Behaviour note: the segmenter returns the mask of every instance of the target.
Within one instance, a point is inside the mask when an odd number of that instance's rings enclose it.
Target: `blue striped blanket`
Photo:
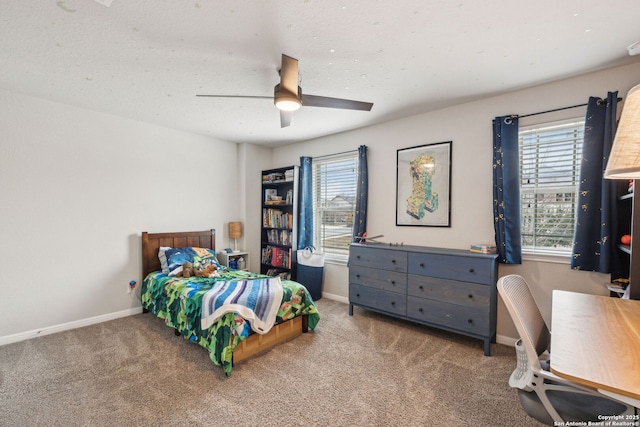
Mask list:
[[[265,278],[225,281],[216,282],[211,290],[205,293],[202,303],[201,326],[203,330],[210,327],[214,323],[223,315],[230,312],[236,312],[250,323],[252,329],[259,334],[266,334],[275,323],[277,313],[282,301],[283,289],[279,277]]]

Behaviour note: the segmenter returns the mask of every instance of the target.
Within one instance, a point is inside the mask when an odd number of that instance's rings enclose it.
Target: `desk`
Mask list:
[[[640,400],[640,301],[630,300],[555,290],[552,299],[551,358],[551,371],[558,376],[595,388]]]

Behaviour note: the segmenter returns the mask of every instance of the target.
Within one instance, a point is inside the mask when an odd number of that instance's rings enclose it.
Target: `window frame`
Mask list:
[[[359,158],[358,150],[314,158],[312,164],[312,191],[314,218],[313,244],[316,249],[324,254],[325,262],[343,265],[347,264],[349,252],[348,246],[352,241],[357,189],[357,178]],[[323,219],[323,214],[332,214],[337,218],[339,214],[343,215],[348,226],[348,242],[345,248],[330,248],[321,243],[329,238],[339,236],[343,239],[347,239],[346,232],[332,236],[325,227],[326,223]],[[321,176],[326,177],[331,171],[320,171],[321,168],[326,168],[331,165],[336,167],[344,163],[343,169],[352,169],[352,173],[341,180],[337,179],[332,184],[323,186]],[[331,207],[325,203],[331,196],[331,200],[335,200],[340,196],[350,204],[350,209],[345,209],[337,206]],[[336,185],[337,181],[347,181],[348,189],[347,194],[341,194],[331,189],[329,185]],[[342,170],[335,170],[334,173]],[[325,205],[321,206],[324,200]]]

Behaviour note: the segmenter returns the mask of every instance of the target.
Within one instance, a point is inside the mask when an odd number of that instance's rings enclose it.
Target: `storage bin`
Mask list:
[[[306,287],[314,301],[320,299],[322,296],[323,280],[324,258],[324,254],[314,252],[313,248],[305,248],[307,249],[297,251],[297,260],[296,281],[302,284]]]

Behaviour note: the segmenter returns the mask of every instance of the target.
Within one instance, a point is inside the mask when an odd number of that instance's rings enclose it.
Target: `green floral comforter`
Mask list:
[[[231,373],[233,351],[237,345],[249,336],[251,328],[247,321],[235,313],[226,314],[212,326],[205,330],[201,330],[201,305],[204,294],[211,289],[215,281],[223,281],[267,277],[262,275],[239,270],[229,270],[222,273],[220,277],[212,278],[202,278],[192,277],[187,279],[179,277],[170,277],[160,271],[151,273],[144,279],[141,291],[141,299],[143,307],[164,320],[167,325],[176,329],[184,338],[194,342],[209,350],[211,360],[217,365],[221,366],[228,377]],[[282,280],[283,300],[277,315],[277,322],[285,321],[299,315],[308,315],[308,324],[311,329],[315,328],[319,320],[319,314],[307,289],[299,283],[288,280]]]

